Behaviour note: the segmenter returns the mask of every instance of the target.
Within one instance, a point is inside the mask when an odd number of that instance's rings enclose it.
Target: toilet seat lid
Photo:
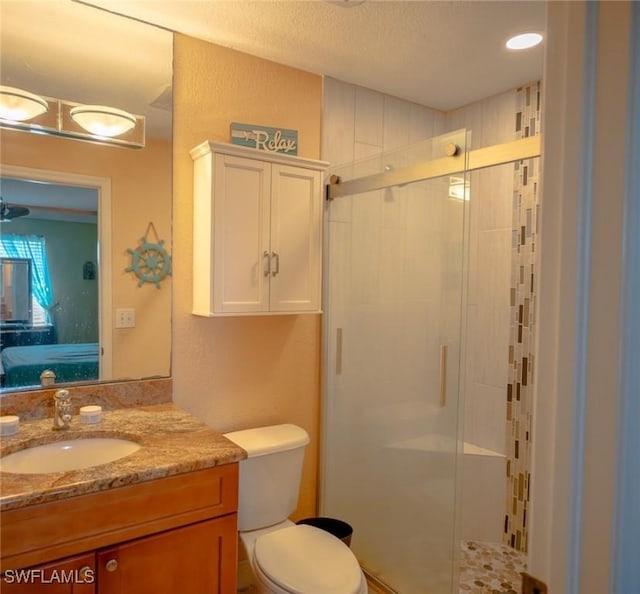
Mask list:
[[[349,548],[337,538],[324,531],[309,525],[294,525],[259,537],[255,543],[254,560],[265,576],[287,591],[296,594],[357,594],[360,590],[362,575],[358,562]]]

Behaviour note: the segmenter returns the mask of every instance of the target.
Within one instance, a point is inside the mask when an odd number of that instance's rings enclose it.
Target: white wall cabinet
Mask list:
[[[322,173],[327,163],[233,145],[207,141],[196,147],[190,153],[194,161],[194,213],[193,246],[194,278],[193,313],[201,316],[301,313],[321,312],[322,234]]]

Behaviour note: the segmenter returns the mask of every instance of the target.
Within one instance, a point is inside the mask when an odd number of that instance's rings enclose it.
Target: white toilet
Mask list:
[[[318,528],[307,525],[296,525],[287,519],[297,506],[304,450],[309,441],[308,433],[291,423],[227,433],[226,437],[247,451],[249,458],[240,462],[238,529],[253,573],[255,588],[262,594],[367,594],[367,587],[365,577],[351,549],[336,537]]]

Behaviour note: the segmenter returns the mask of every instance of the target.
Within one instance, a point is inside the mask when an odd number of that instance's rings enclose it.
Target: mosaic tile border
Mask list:
[[[540,158],[517,161],[514,166],[511,291],[510,297],[511,315],[506,420],[507,424],[506,509],[504,524],[503,543],[519,551],[526,553],[528,549],[528,509],[530,500],[532,413],[536,293],[535,294],[538,226],[540,211],[539,177]],[[516,107],[515,126],[517,137],[522,138],[540,134],[541,104],[541,84],[537,82],[518,88],[516,92]]]

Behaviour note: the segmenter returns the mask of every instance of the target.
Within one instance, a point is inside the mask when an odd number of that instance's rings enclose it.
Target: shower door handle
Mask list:
[[[439,399],[441,407],[445,407],[447,398],[447,345],[441,343],[440,348],[440,384]]]
[[[342,375],[342,352],[343,332],[343,328],[336,328],[336,347],[335,370],[335,375]]]

